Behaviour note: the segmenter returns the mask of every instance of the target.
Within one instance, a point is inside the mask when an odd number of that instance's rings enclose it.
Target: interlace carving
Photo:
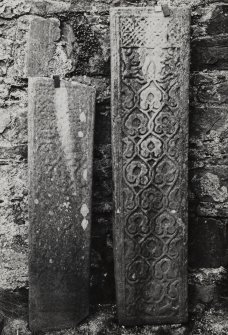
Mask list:
[[[183,134],[187,126],[186,119],[180,105],[180,76],[182,64],[180,58],[180,49],[179,44],[167,43],[167,37],[163,32],[168,29],[158,24],[149,17],[120,16],[121,37],[120,60],[120,113],[122,121],[123,179],[123,217],[124,234],[125,308],[127,317],[143,317],[174,318],[182,313],[180,299],[182,280],[181,270],[183,259],[182,251],[186,244],[182,211],[183,207],[182,198],[184,193],[182,168],[184,163],[183,153],[186,149],[186,138]],[[175,28],[169,32],[173,43],[176,34]],[[157,31],[159,25],[161,31]]]

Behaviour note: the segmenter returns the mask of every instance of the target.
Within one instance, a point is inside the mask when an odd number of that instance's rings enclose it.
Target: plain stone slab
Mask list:
[[[112,62],[111,66],[112,80],[112,137],[115,211],[114,234],[115,272],[119,323],[127,325],[178,323],[187,321],[187,197],[188,121],[190,10],[186,7],[178,8],[170,7],[170,16],[165,17],[160,6],[153,8],[119,8],[111,10],[111,46]]]
[[[29,268],[29,307],[30,328],[35,331],[40,330],[52,330],[73,327],[88,315],[89,305],[89,283],[91,212],[92,170],[95,88],[74,82],[61,81],[60,88],[55,88],[53,79],[37,78],[29,78],[29,193],[30,245]]]

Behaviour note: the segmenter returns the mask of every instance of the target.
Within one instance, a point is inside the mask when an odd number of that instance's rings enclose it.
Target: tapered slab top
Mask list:
[[[29,206],[30,228],[29,288],[29,306],[30,328],[35,331],[39,330],[60,329],[74,326],[88,315],[89,301],[89,263],[91,204],[93,129],[95,93],[94,89],[85,85],[61,81],[59,88],[55,88],[53,79],[37,78],[30,78],[29,83],[29,177],[30,195]]]
[[[164,13],[158,8],[119,8],[111,10],[112,98],[112,135],[115,212],[114,234],[115,250],[115,268],[118,314],[120,323],[128,325],[183,322],[187,320],[187,202],[187,163],[189,59],[190,13],[188,8],[170,8],[170,12]]]

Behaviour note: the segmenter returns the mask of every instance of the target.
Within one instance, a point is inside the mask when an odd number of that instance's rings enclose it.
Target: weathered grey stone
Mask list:
[[[77,43],[77,46],[74,51],[74,57],[76,60],[75,74],[79,75],[98,76],[106,76],[110,75],[110,45],[109,22],[109,17],[108,12],[104,12],[98,13],[92,11],[91,13],[87,13],[83,11],[82,13],[72,13],[68,16],[66,16],[68,22],[73,28]]]
[[[27,287],[28,283],[28,232],[27,197],[27,166],[24,162],[19,164],[15,162],[10,163],[6,161],[7,162],[0,162],[6,165],[0,165],[0,178],[1,182],[0,195],[0,245],[1,251],[0,274],[0,288],[6,290],[14,290],[19,287]]]
[[[213,268],[217,268],[221,266],[226,266],[228,263],[228,236],[227,232],[228,226],[228,220],[208,217],[197,217],[190,220],[191,224],[189,226],[189,265],[193,268],[200,267]]]
[[[228,47],[228,38],[227,34],[223,34],[225,35],[221,35],[214,37],[208,36],[200,38],[193,40],[192,44],[191,55],[192,71],[212,70],[228,70],[228,61],[227,57]]]
[[[191,190],[195,193],[195,197],[198,201],[207,202],[223,203],[228,201],[228,189],[227,176],[228,170],[227,166],[215,166],[202,169],[191,170]]]
[[[169,17],[164,17],[162,10],[157,11],[152,8],[144,8],[118,9],[111,11],[112,86],[112,138],[113,157],[115,214],[114,233],[115,268],[118,311],[118,317],[121,324],[131,325],[149,323],[171,323],[187,321],[187,274],[186,261],[187,247],[186,243],[187,229],[187,159],[189,66],[190,12],[188,8],[173,8]]]
[[[58,329],[72,327],[88,315],[89,304],[89,261],[91,206],[92,166],[93,133],[95,90],[89,86],[61,81],[60,88],[54,88],[54,80],[41,78],[29,79],[29,95],[30,99],[29,112],[29,160],[30,200],[29,205],[30,223],[30,327],[34,330]]]
[[[213,5],[202,7],[198,7],[195,11],[192,18],[193,32],[193,36],[196,37],[208,35],[213,35],[226,34],[228,31],[227,24],[228,20],[227,18],[228,6],[224,4],[211,4]]]
[[[228,86],[228,71],[214,71],[212,72],[206,72],[208,73],[202,72],[193,74],[191,80],[191,104],[202,106],[204,104],[208,105],[213,104],[214,106],[223,105],[228,103],[228,98],[227,94]]]
[[[191,134],[190,139],[190,160],[191,168],[207,167],[209,165],[226,165],[228,160],[227,154],[227,148],[228,144],[226,139],[228,131],[228,120],[227,109],[224,105],[220,107],[216,105],[213,107],[206,104],[199,107],[192,107],[190,110],[190,130],[189,128]]]
[[[24,320],[11,318],[12,319],[8,319],[6,324],[4,328],[3,327],[2,335],[12,335],[19,334],[28,335],[32,335],[28,327],[28,323]]]
[[[64,25],[63,37],[63,41],[60,40],[61,34],[60,27],[60,23],[58,19],[52,18],[45,19],[37,16],[23,16],[18,21],[17,33],[16,38],[14,57],[15,63],[15,75],[23,78],[37,76],[49,76],[53,74],[63,75],[69,72],[73,69],[73,63],[71,59],[72,52],[71,51],[74,41],[73,33],[68,25]]]
[[[104,115],[107,117],[106,123],[107,122],[111,122],[107,119],[109,118],[110,120],[110,100],[111,96],[110,85],[110,79],[109,77],[105,78],[100,76],[96,77],[82,76],[76,76],[71,78],[73,79],[71,80],[75,80],[84,84],[92,86],[96,88],[96,101],[101,110],[102,111],[98,113]],[[104,130],[104,128],[102,129],[106,132],[111,131],[107,125]],[[97,128],[100,130],[101,126]],[[100,121],[99,119],[98,124]]]
[[[22,15],[29,14],[29,13],[31,9],[31,2],[26,0],[16,0],[10,1],[6,0],[2,0],[0,4],[0,17],[3,18],[10,19],[21,16]]]
[[[216,268],[202,268],[197,271],[190,273],[189,278],[189,287],[191,299],[191,303],[195,304],[199,303],[203,303],[205,304],[219,301],[220,287],[222,282],[226,276],[226,272],[225,268],[221,266],[222,267]]]

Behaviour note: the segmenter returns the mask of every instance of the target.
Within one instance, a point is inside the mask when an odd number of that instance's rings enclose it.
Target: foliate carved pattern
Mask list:
[[[182,133],[187,131],[186,117],[180,104],[180,74],[182,70],[181,51],[177,40],[178,36],[176,24],[168,31],[172,42],[167,44],[167,20],[164,25],[157,24],[160,18],[139,16],[120,16],[120,94],[121,106],[119,112],[122,121],[123,177],[123,213],[124,237],[125,309],[126,317],[154,317],[170,319],[177,317],[182,313],[181,308],[182,266],[184,266],[182,251],[185,245],[181,207],[181,197],[186,196],[182,181],[183,175],[182,171],[185,160],[183,152],[186,151],[186,137]]]

